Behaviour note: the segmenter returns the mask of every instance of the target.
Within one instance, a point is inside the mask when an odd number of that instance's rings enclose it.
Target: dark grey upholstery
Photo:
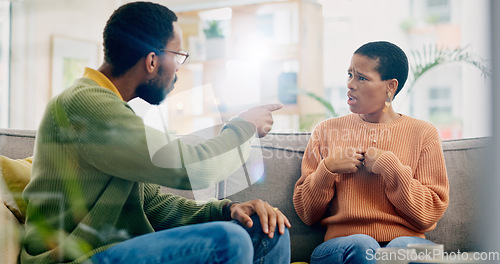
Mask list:
[[[296,182],[300,177],[300,168],[302,156],[310,136],[308,133],[300,133],[296,134],[272,134],[260,139],[264,159],[265,177],[263,181],[253,185],[249,188],[229,197],[229,199],[237,201],[245,201],[259,198],[279,208],[289,219],[292,225],[290,230],[291,239],[292,261],[308,261],[313,249],[322,242],[326,229],[318,225],[313,227],[309,227],[302,222],[294,209],[292,199],[294,186]]]
[[[480,250],[478,236],[479,232],[477,223],[480,215],[477,211],[480,194],[479,185],[478,181],[484,164],[481,163],[484,159],[490,139],[486,138],[478,138],[474,139],[470,139],[443,141],[443,147],[447,171],[450,187],[450,203],[445,213],[437,225],[436,229],[427,233],[427,237],[431,240],[445,245],[445,250],[452,252],[456,252],[475,251]]]
[[[294,184],[300,176],[300,166],[303,152],[310,137],[309,133],[271,134],[259,140],[252,152],[251,159],[261,155],[264,162],[264,176],[250,187],[227,197],[235,201],[246,201],[254,199],[262,199],[277,207],[288,216],[292,224],[291,232],[292,261],[309,261],[309,257],[313,249],[323,241],[324,228],[320,226],[309,227],[302,223],[293,207],[292,199]],[[475,224],[478,214],[474,213],[475,204],[478,200],[479,193],[476,189],[477,176],[481,173],[481,158],[485,151],[488,144],[489,138],[443,141],[443,147],[450,184],[450,204],[442,219],[438,223],[437,228],[427,234],[428,238],[438,243],[444,244],[446,250],[451,252],[476,250],[477,240],[475,236],[477,227]],[[13,158],[22,158],[33,155],[34,131],[0,129],[0,154]],[[215,198],[223,198],[228,191],[227,183],[222,182],[210,190]],[[193,198],[192,192],[166,189],[167,191]]]

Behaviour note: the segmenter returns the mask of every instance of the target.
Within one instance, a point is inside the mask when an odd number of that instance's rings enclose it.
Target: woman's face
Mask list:
[[[363,55],[358,54],[354,54],[351,60],[350,66],[348,70],[348,79],[347,83],[348,93],[347,92],[348,99],[347,104],[349,105],[350,111],[354,113],[367,115],[374,114],[380,114],[385,106],[385,102],[388,96],[389,86],[389,81],[382,81],[379,72],[375,69],[378,65],[378,59],[375,60]]]

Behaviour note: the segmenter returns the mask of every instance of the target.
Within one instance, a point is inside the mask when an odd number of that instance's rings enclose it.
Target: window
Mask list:
[[[449,23],[451,20],[451,10],[449,0],[427,0],[427,20],[428,22],[433,24],[440,23]]]
[[[8,115],[9,105],[9,72],[10,68],[9,64],[10,58],[10,2],[0,2],[0,127],[7,127],[9,114]]]
[[[460,138],[462,134],[462,129],[461,120],[453,115],[453,95],[451,86],[434,86],[429,88],[428,100],[429,104],[429,119],[433,124],[437,126],[440,132],[440,136],[444,139],[451,139]]]
[[[431,87],[429,91],[429,114],[431,118],[439,114],[452,115],[452,108],[451,91],[450,87]]]

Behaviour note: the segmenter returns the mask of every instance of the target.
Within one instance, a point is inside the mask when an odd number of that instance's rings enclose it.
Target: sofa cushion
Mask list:
[[[32,158],[30,157],[23,159],[11,159],[4,156],[0,156],[0,196],[4,203],[14,214],[22,224],[24,221],[24,217],[26,209],[26,203],[22,197],[22,192],[27,184],[30,180],[32,164]]]
[[[289,229],[291,241],[291,262],[309,261],[311,254],[315,247],[322,243],[326,229],[318,224],[312,226],[308,226],[301,221],[294,208],[292,200],[294,187],[301,174],[301,162],[305,148],[310,137],[310,133],[270,133],[265,137],[260,139],[259,149],[262,153],[264,164],[263,176],[260,180],[249,187],[235,194],[229,196],[228,198],[235,201],[247,201],[255,199],[261,199],[278,208],[285,214],[292,224],[292,228]]]

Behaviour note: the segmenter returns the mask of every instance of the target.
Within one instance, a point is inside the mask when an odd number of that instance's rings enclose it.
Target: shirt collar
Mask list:
[[[84,71],[83,77],[88,78],[94,81],[99,85],[104,88],[108,89],[115,93],[122,101],[124,99],[123,98],[118,90],[114,84],[102,73],[96,70],[86,67]]]

